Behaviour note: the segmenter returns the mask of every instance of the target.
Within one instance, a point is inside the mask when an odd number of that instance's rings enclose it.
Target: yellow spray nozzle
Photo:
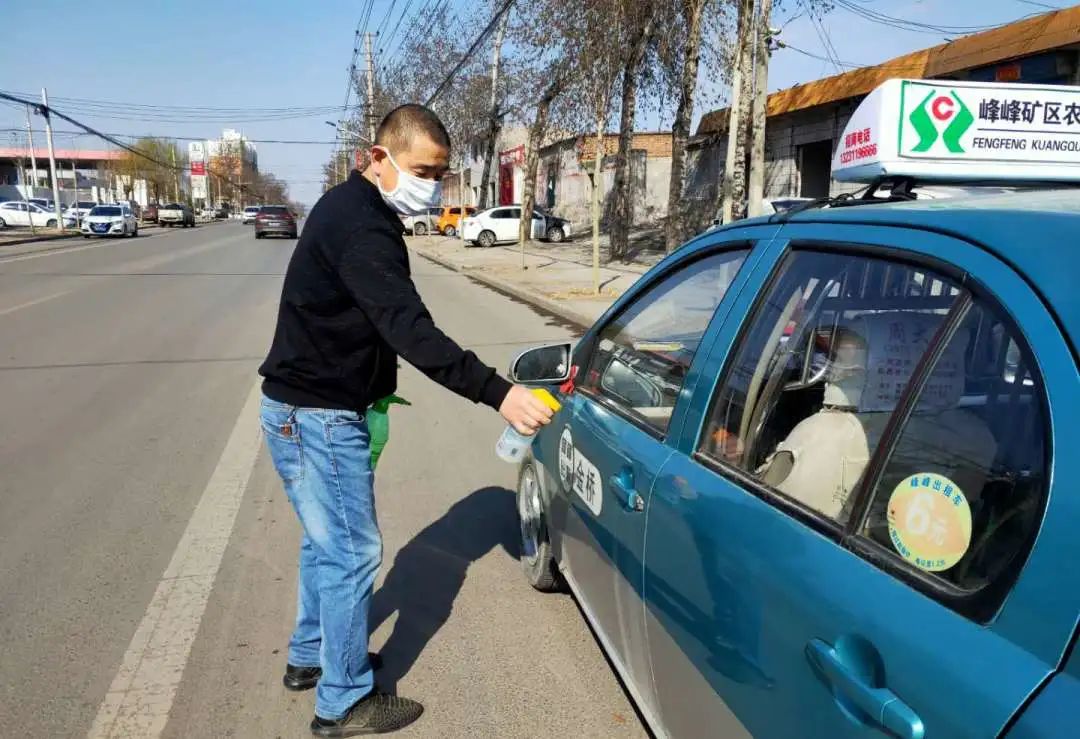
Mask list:
[[[561,404],[549,391],[543,388],[535,388],[530,391],[554,412],[561,410]]]

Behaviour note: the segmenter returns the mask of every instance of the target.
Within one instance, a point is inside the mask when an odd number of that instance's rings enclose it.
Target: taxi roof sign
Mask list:
[[[1080,87],[894,79],[886,81],[867,96],[853,114],[836,149],[832,164],[834,180],[853,182],[869,182],[882,177],[911,177],[919,180],[960,182],[983,181],[1080,181]]]

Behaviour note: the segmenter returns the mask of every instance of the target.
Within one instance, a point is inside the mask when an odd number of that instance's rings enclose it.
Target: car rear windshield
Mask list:
[[[169,210],[174,209],[178,210],[183,209],[181,205],[176,203],[171,203],[161,207],[165,209]]]
[[[265,215],[288,215],[288,208],[281,206],[263,206],[259,212]]]
[[[256,206],[253,206],[245,208],[245,212],[248,213],[252,213],[260,211],[260,207]]]
[[[99,206],[92,208],[92,209],[89,215],[96,216],[117,216],[121,215],[121,210],[119,207],[111,206]]]
[[[77,208],[85,209],[89,209],[95,207],[95,203],[92,201],[78,201],[76,205]]]

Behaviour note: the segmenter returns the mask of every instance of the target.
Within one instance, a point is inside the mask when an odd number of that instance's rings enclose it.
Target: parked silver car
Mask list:
[[[424,235],[434,232],[439,232],[436,224],[443,210],[442,206],[438,207],[429,208],[426,213],[414,216],[402,216],[402,221],[407,233],[418,235]]]

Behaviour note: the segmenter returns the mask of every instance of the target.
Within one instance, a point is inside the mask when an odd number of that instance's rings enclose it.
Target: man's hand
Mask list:
[[[499,412],[518,432],[527,435],[533,435],[541,426],[549,423],[553,415],[553,411],[524,386],[514,385],[500,404]]]

